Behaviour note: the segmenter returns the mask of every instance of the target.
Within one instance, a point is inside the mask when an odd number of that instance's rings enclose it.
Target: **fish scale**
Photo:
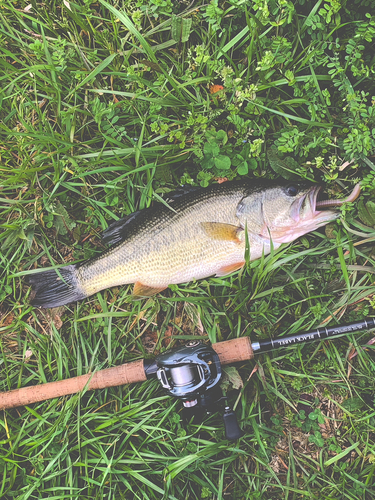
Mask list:
[[[215,275],[222,276],[239,269],[245,262],[246,232],[250,248],[250,261],[270,252],[271,246],[275,248],[323,225],[337,217],[337,212],[329,211],[320,212],[316,210],[316,199],[319,188],[304,182],[294,183],[249,179],[219,184],[170,197],[170,206],[159,203],[112,223],[103,234],[103,239],[112,246],[101,255],[85,262],[31,275],[30,280],[35,292],[33,304],[40,307],[53,307],[82,299],[106,288],[135,282],[133,295],[148,296],[163,290],[170,284],[182,283]]]
[[[247,191],[243,185],[243,189],[219,190],[202,190],[199,195],[193,194],[177,200],[169,208],[163,205],[146,209],[142,215],[142,220],[134,219],[126,229],[124,240],[95,261],[84,264],[78,268],[78,276],[83,290],[90,295],[104,288],[138,282],[153,288],[165,288],[169,285],[201,278],[214,273],[222,266],[244,258],[244,242],[214,240],[208,236],[201,226],[201,222],[211,221],[239,226],[239,220],[234,210]]]

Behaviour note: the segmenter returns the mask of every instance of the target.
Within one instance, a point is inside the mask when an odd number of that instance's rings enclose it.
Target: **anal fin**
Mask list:
[[[221,268],[219,270],[216,274],[216,276],[220,277],[221,276],[225,276],[234,272],[240,269],[244,266],[245,262],[243,261],[241,262],[239,262],[232,264],[224,266]]]
[[[166,287],[152,287],[144,284],[138,281],[134,284],[133,292],[133,296],[142,297],[152,296],[162,291],[168,287],[164,286]]]

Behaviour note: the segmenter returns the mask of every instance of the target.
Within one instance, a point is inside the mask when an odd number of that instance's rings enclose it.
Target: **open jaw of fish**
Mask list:
[[[344,199],[331,199],[318,201],[318,197],[322,190],[321,186],[313,187],[309,192],[302,196],[294,202],[291,208],[291,216],[295,221],[295,225],[284,229],[265,227],[262,235],[269,237],[270,233],[273,242],[280,243],[288,243],[307,233],[315,230],[340,216],[340,212],[329,210],[317,210],[323,208],[340,206],[346,203],[355,201],[359,196],[361,191],[360,184],[357,184],[349,196]]]
[[[288,226],[279,228],[277,225],[265,224],[262,234],[263,237],[270,239],[275,243],[281,244],[291,242],[303,235],[307,233],[315,230],[333,220],[339,217],[340,214],[336,211],[328,210],[321,211],[317,210],[317,199],[322,187],[318,186],[313,188],[298,199],[291,205],[291,211],[290,215],[295,223]]]
[[[29,280],[36,292],[32,304],[39,307],[54,307],[82,299],[108,287],[135,283],[133,294],[139,296],[153,295],[173,284],[183,283],[215,275],[224,276],[242,267],[245,261],[246,235],[250,246],[250,261],[258,258],[284,243],[288,243],[338,217],[337,211],[319,209],[353,200],[359,193],[354,191],[347,200],[335,200],[317,201],[319,188],[306,183],[292,183],[258,180],[245,180],[213,185],[208,188],[186,193],[173,199],[170,207],[159,204],[131,215],[109,226],[104,235],[107,243],[112,245],[105,253],[93,259],[78,264],[32,274]]]

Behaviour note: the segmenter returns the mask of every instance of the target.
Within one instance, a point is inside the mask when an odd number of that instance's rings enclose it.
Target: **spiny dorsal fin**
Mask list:
[[[124,217],[110,224],[107,229],[103,230],[102,237],[103,242],[109,245],[112,245],[124,239],[126,232],[126,226],[138,216],[142,212],[143,211],[139,210]]]
[[[147,209],[143,209],[130,214],[110,224],[107,229],[103,230],[102,237],[103,242],[109,245],[113,245],[119,242],[125,238],[128,224],[137,218],[137,217]],[[193,186],[187,185],[177,189],[165,195],[165,199],[167,203],[172,203],[183,196],[195,191],[202,189],[201,187],[197,186]]]
[[[191,193],[203,189],[199,186],[186,185],[180,187],[175,190],[170,192],[165,195],[165,198],[167,202],[172,202],[177,199],[181,197]]]

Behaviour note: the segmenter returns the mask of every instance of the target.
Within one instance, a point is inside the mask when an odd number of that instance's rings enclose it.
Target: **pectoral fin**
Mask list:
[[[151,296],[156,294],[162,291],[168,287],[159,287],[161,288],[152,287],[145,285],[140,282],[136,282],[134,285],[133,292],[133,296],[143,297],[144,296]]]
[[[244,266],[245,262],[243,261],[241,262],[240,262],[224,266],[216,273],[216,276],[221,277],[221,276],[225,276],[234,272],[240,269]]]
[[[244,230],[240,227],[229,224],[213,222],[202,222],[201,225],[207,235],[214,239],[219,240],[233,241],[239,244],[240,240],[238,234]]]

